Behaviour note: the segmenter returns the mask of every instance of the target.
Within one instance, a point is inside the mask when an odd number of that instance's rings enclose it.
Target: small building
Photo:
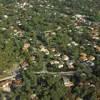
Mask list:
[[[22,84],[22,80],[20,79],[16,79],[18,80],[14,80],[13,79],[12,84],[16,86],[21,86]]]
[[[32,94],[31,96],[31,100],[39,100],[36,94]]]
[[[22,49],[24,50],[22,51],[27,51],[30,46],[30,43],[24,43],[24,45]]]
[[[88,60],[93,61],[95,60],[95,57],[90,55],[88,58]]]
[[[63,59],[65,61],[69,60],[69,58],[66,54],[65,56],[64,54]]]
[[[49,50],[42,45],[40,47],[40,51],[46,53],[44,54],[49,55]]]
[[[88,59],[86,56],[82,56],[81,55],[80,60],[85,61],[89,60]]]
[[[73,66],[74,62],[73,60],[68,60],[67,63],[68,68],[70,69],[74,69],[74,64]]]
[[[7,80],[0,83],[0,89],[5,92],[11,92],[11,88],[10,88],[12,81],[13,80]]]
[[[80,60],[85,61],[87,61],[88,60],[87,55],[86,53],[80,53]]]
[[[84,100],[80,97],[77,97],[76,100]]]
[[[52,60],[54,61],[50,61],[51,66],[52,65],[55,64],[59,64],[60,62],[56,60]]]
[[[96,45],[93,47],[98,51],[100,52],[100,46]]]
[[[62,64],[58,65],[58,67],[59,69],[65,67],[63,66],[65,65]]]
[[[25,60],[21,65],[21,69],[22,67],[25,71],[29,65]]]
[[[87,56],[87,54],[85,53],[80,53],[80,56]]]
[[[63,75],[63,79],[65,87],[70,87],[74,85],[73,82],[71,82],[69,78],[64,76]]]
[[[55,52],[57,50],[54,48],[49,49],[53,52]]]
[[[57,53],[53,55],[56,57],[60,57],[61,55],[61,53]]]

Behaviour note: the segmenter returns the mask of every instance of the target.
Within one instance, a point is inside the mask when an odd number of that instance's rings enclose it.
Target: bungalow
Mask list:
[[[13,80],[6,80],[8,81],[3,81],[5,82],[0,83],[0,87],[2,91],[7,92],[11,92],[11,88],[10,88],[12,81]]]
[[[55,64],[59,64],[60,62],[55,60],[54,61],[50,61],[51,66],[52,65]]]
[[[90,55],[88,58],[88,60],[93,61],[95,60],[95,57]]]
[[[57,50],[55,48],[51,48],[51,51],[54,52]]]
[[[45,48],[45,47],[41,45],[40,47],[40,51],[46,53],[44,54],[49,55],[49,50]]]
[[[58,65],[58,68],[63,68],[64,66],[65,65],[62,64]]]
[[[53,32],[51,29],[50,31],[46,31],[44,32],[46,37],[51,36],[55,36],[56,34],[56,32]]]
[[[14,80],[13,79],[12,84],[16,86],[21,86],[22,84],[22,80],[20,79],[16,79],[18,80]]]
[[[21,63],[21,69],[22,67],[25,71],[29,65],[26,61],[25,61]]]
[[[88,60],[87,55],[86,53],[80,53],[80,60],[85,61],[87,61]]]
[[[68,59],[67,64],[69,69],[74,69],[74,64],[73,66],[74,62],[75,61],[69,60]]]
[[[61,53],[57,53],[53,55],[56,57],[60,57]]]
[[[73,82],[70,81],[70,79],[64,76],[63,75],[63,79],[65,87],[70,87],[74,85]]]
[[[64,61],[70,60],[68,59],[70,58],[66,55],[65,55],[62,57]]]
[[[100,52],[100,46],[96,45],[93,47],[98,51]]]
[[[22,49],[24,50],[22,51],[28,50],[29,46],[30,48],[30,43],[24,43],[24,45]]]
[[[31,96],[31,100],[39,100],[36,94],[32,94]]]
[[[74,100],[84,100],[80,97],[78,97]]]

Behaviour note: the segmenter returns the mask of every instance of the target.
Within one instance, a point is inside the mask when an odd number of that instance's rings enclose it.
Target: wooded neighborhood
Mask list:
[[[0,0],[0,100],[100,100],[100,1],[98,0]]]

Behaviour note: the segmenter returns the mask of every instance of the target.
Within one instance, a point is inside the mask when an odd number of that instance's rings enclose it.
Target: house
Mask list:
[[[60,26],[58,26],[56,30],[59,30],[63,27]]]
[[[2,90],[5,92],[11,92],[11,87],[10,89],[9,83],[7,83],[2,86]]]
[[[61,53],[57,53],[53,55],[56,57],[60,57]]]
[[[28,62],[25,61],[21,63],[21,69],[22,67],[25,71],[29,65]]]
[[[32,94],[31,96],[31,100],[39,100],[36,94]]]
[[[54,52],[57,50],[55,48],[51,48],[51,51]]]
[[[96,45],[93,47],[98,51],[100,52],[100,46]]]
[[[80,60],[85,61],[89,60],[88,59],[86,56],[82,56],[81,55]]]
[[[51,30],[47,31],[44,32],[46,37],[51,36],[55,36],[56,34],[56,32],[54,32]]]
[[[75,18],[76,21],[81,22],[86,22],[85,17],[87,16],[83,15],[77,14],[72,17]]]
[[[11,87],[12,80],[8,80],[1,82],[0,85],[1,90],[5,92],[11,92],[11,90],[10,85]]]
[[[88,60],[87,55],[86,53],[80,53],[80,60],[85,61],[87,61]]]
[[[36,57],[35,56],[31,56],[31,60],[34,61],[35,61]]]
[[[22,49],[24,50],[22,51],[27,51],[30,46],[30,43],[24,43],[24,45]]]
[[[40,51],[46,53],[44,54],[49,55],[49,50],[45,48],[45,47],[41,45],[40,47]]]
[[[74,62],[75,61],[69,60],[68,59],[67,64],[68,68],[70,69],[74,69],[74,64],[73,66]]]
[[[59,64],[60,62],[56,60],[52,60],[54,61],[50,61],[51,66],[52,65],[55,64]]]
[[[87,54],[85,53],[80,53],[80,56],[87,56]]]
[[[78,97],[74,100],[84,100],[80,97]]]
[[[69,69],[74,69],[74,65],[70,64],[68,66]]]
[[[17,86],[21,86],[22,84],[22,80],[20,79],[15,79],[17,80],[13,80],[12,83],[13,85]]]
[[[75,46],[79,46],[77,45],[79,44],[74,41],[70,42]]]
[[[18,31],[18,33],[19,37],[23,37],[24,35],[22,31]]]
[[[95,60],[95,57],[90,55],[88,58],[88,60],[93,61]]]
[[[68,59],[70,58],[66,55],[65,55],[62,57],[64,61],[70,60]]]
[[[70,87],[74,85],[73,82],[70,81],[70,79],[64,76],[63,75],[63,79],[65,87]]]
[[[65,65],[62,64],[58,65],[58,68],[63,68],[64,66]]]

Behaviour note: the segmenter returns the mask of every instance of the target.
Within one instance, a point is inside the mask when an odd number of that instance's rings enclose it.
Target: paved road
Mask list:
[[[58,75],[62,75],[71,76],[76,72],[74,71],[62,72],[51,72],[45,71],[42,71],[38,72],[32,72],[35,74],[45,74]]]
[[[62,72],[51,72],[45,71],[41,71],[39,72],[33,72],[33,74],[38,74],[36,75],[41,74],[45,74],[56,75],[60,75],[71,76],[76,72],[74,71]],[[17,74],[13,74],[13,75],[0,79],[0,82],[7,80],[12,79],[17,76],[15,75]]]
[[[11,75],[13,76],[10,76],[0,79],[0,82],[7,80],[12,79],[17,76],[15,75]]]

